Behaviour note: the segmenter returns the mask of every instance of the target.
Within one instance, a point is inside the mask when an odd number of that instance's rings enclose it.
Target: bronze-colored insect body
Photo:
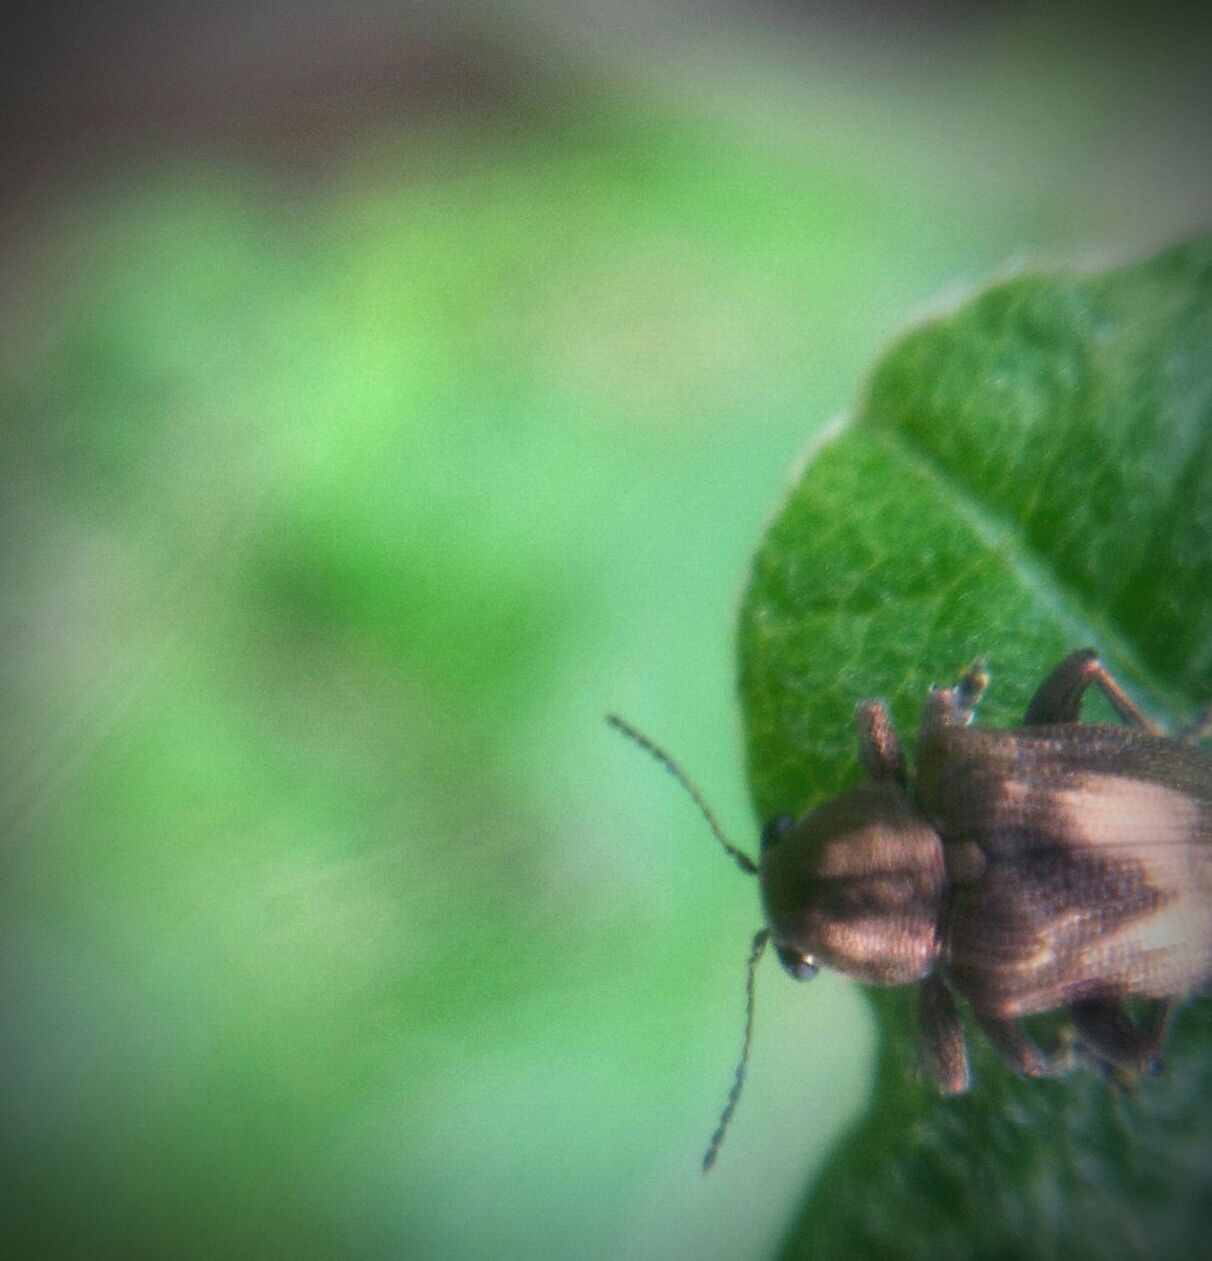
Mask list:
[[[953,688],[931,690],[920,727],[916,774],[911,780],[885,704],[868,700],[857,709],[864,782],[795,819],[779,816],[765,824],[757,863],[728,843],[699,796],[668,756],[617,718],[613,722],[652,751],[689,788],[727,851],[759,881],[766,922],[750,955],[745,1055],[751,1027],[753,970],[768,938],[791,976],[808,980],[824,964],[870,985],[917,985],[923,1066],[945,1095],[967,1090],[970,1070],[955,996],[966,1001],[978,1026],[1007,1063],[1029,1078],[1056,1074],[1070,1064],[1070,1048],[1044,1051],[1024,1029],[1023,1017],[1065,1009],[1085,1055],[1119,1072],[1147,1072],[1156,1068],[1176,1002],[1212,982],[1212,756],[1195,743],[1212,732],[1212,705],[1173,738],[1148,721],[1089,649],[1067,656],[1035,691],[1020,728],[1000,730],[970,726],[987,675],[977,662]],[[1126,726],[1082,724],[1080,700],[1091,683],[1102,690]],[[705,1163],[711,1165],[741,1088],[745,1057]],[[1129,1010],[1128,999],[1151,1000],[1149,1018],[1138,1025]]]

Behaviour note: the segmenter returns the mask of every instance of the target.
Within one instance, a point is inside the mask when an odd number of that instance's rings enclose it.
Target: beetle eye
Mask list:
[[[792,829],[794,822],[793,817],[786,815],[776,815],[767,821],[762,830],[760,841],[760,845],[763,850],[778,843]]]
[[[805,981],[813,978],[819,970],[818,966],[810,956],[804,956],[787,947],[782,947],[777,950],[778,957],[783,967],[793,979]]]

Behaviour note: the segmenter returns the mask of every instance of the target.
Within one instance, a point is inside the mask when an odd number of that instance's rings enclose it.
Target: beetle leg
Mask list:
[[[960,678],[955,688],[956,704],[960,712],[966,716],[965,721],[970,722],[989,681],[986,658],[980,656],[968,668]]]
[[[1070,653],[1052,671],[1037,688],[1024,714],[1024,726],[1079,723],[1081,701],[1085,691],[1091,684],[1097,685],[1107,698],[1122,721],[1157,735],[1164,734],[1162,728],[1144,715],[1102,664],[1095,650],[1087,648]]]
[[[1062,1046],[1050,1054],[1041,1049],[1028,1034],[1020,1020],[989,1017],[974,1011],[979,1025],[994,1048],[1009,1066],[1024,1076],[1031,1078],[1053,1077],[1062,1074],[1072,1066],[1072,1057],[1068,1047]]]
[[[1096,1056],[1115,1068],[1132,1070],[1137,1073],[1156,1073],[1160,1067],[1161,1051],[1169,1026],[1174,1004],[1168,1001],[1161,1003],[1149,1027],[1142,1029],[1134,1023],[1124,1003],[1118,999],[1096,998],[1071,1004],[1069,1013],[1080,1036]]]
[[[877,699],[861,702],[857,710],[857,721],[860,753],[864,766],[875,781],[891,781],[904,785],[906,776],[905,759],[894,727],[886,705]]]
[[[1069,654],[1055,667],[1037,688],[1024,714],[1024,724],[1029,725],[1045,725],[1078,722],[1082,695],[1091,682],[1090,667],[1098,663],[1097,653],[1092,649],[1081,649]]]
[[[965,727],[972,722],[976,708],[988,682],[985,658],[978,658],[964,673],[953,688],[932,688],[928,694],[921,727],[922,733],[929,734],[945,727]]]
[[[970,1084],[967,1048],[954,997],[941,977],[934,974],[919,984],[919,1031],[923,1065],[943,1096],[952,1096],[966,1092]]]

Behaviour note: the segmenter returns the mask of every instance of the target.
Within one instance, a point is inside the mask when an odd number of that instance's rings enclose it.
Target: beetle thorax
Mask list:
[[[807,963],[822,963],[868,984],[897,985],[919,980],[934,970],[939,954],[939,922],[944,881],[942,841],[897,784],[867,782],[810,811],[762,848],[759,875],[766,917],[776,948],[796,954]]]

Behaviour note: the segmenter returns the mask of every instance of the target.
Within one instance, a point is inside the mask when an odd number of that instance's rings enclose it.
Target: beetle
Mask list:
[[[915,775],[912,779],[886,704],[870,699],[856,707],[862,782],[799,816],[777,815],[763,826],[757,862],[729,842],[695,787],[666,753],[614,714],[608,720],[660,760],[690,793],[725,849],[759,883],[766,924],[754,937],[748,965],[745,1038],[733,1088],[703,1163],[711,1167],[740,1094],[750,1048],[755,968],[768,941],[793,979],[809,980],[822,964],[875,987],[916,985],[921,1063],[944,1096],[958,1095],[971,1084],[967,1048],[956,999],[963,999],[986,1038],[1009,1066],[1029,1079],[1055,1076],[1071,1067],[1074,1036],[1085,1056],[1118,1077],[1156,1071],[1176,1003],[1212,982],[1212,756],[1196,742],[1212,733],[1212,704],[1171,737],[1141,712],[1091,648],[1068,654],[1036,689],[1019,728],[995,729],[971,725],[989,675],[980,659],[952,687],[929,690],[919,732]],[[1024,1017],[1065,1010],[1074,1033],[1046,1052],[1026,1031]],[[1090,686],[1101,689],[1124,726],[1081,723],[1080,702]],[[1149,1017],[1137,1024],[1128,1000],[1148,1000]]]

